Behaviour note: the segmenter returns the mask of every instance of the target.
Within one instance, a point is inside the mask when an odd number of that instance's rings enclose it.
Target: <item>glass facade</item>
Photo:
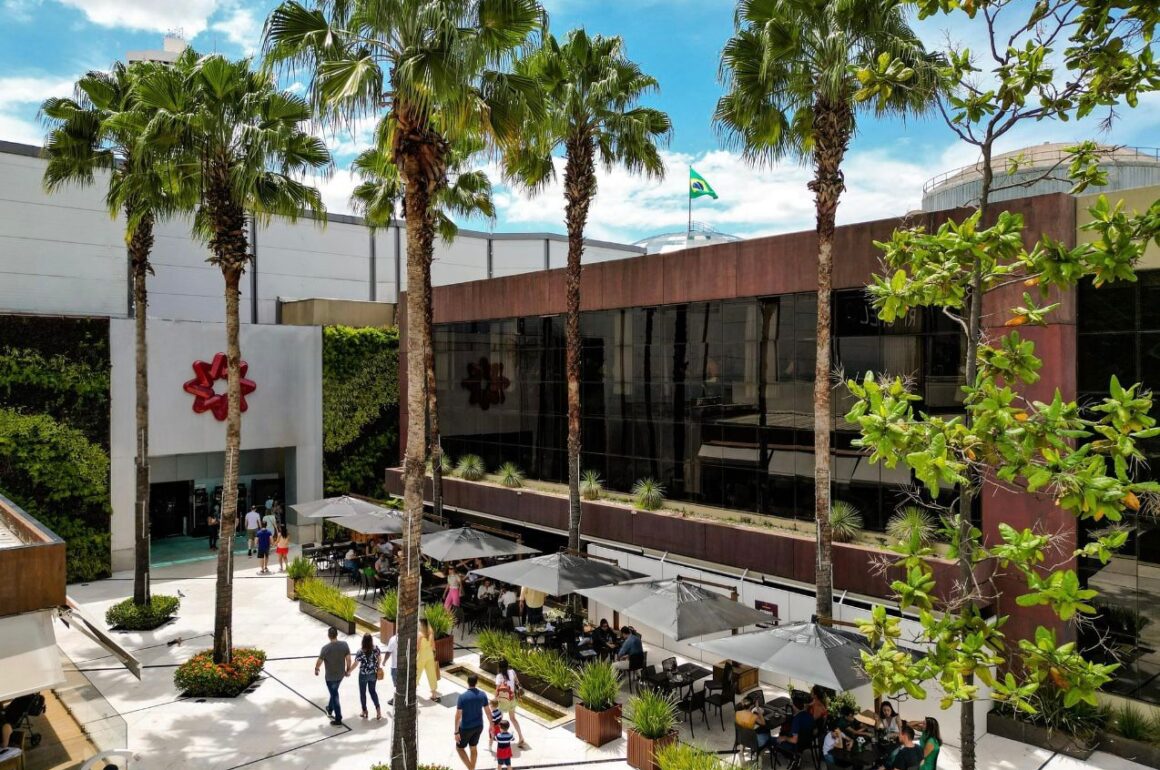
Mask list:
[[[1155,511],[1143,510],[1138,515],[1126,516],[1123,523],[1132,530],[1126,547],[1105,566],[1091,559],[1080,566],[1090,586],[1099,590],[1098,604],[1100,611],[1093,628],[1083,628],[1082,639],[1092,657],[1122,663],[1110,691],[1160,704],[1160,526]],[[1089,282],[1078,289],[1077,341],[1078,383],[1081,404],[1105,397],[1112,374],[1124,385],[1140,382],[1155,393],[1160,392],[1160,271],[1140,271],[1137,283],[1115,283],[1096,289]],[[1145,448],[1149,463],[1139,471],[1153,479],[1160,478],[1160,440],[1151,440]]]
[[[582,469],[597,469],[609,488],[626,492],[638,478],[651,477],[663,483],[670,499],[785,517],[813,518],[813,387],[815,356],[816,299],[813,293],[582,313]],[[503,462],[514,461],[534,479],[566,480],[566,430],[565,343],[562,315],[438,325],[435,332],[439,408],[444,450],[453,457],[476,453],[493,469]],[[860,290],[834,294],[834,355],[848,378],[869,370],[912,377],[929,411],[955,410],[961,383],[961,335],[941,314],[923,311],[890,326],[880,323]],[[855,503],[869,528],[882,529],[891,512],[905,500],[910,471],[871,465],[850,443],[857,433],[841,418],[849,405],[842,388],[834,390],[834,498]]]

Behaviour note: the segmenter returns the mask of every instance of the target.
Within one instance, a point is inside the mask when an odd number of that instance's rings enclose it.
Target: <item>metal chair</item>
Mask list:
[[[647,657],[646,653],[628,655],[629,666],[627,670],[628,676],[628,686],[630,692],[638,691],[641,675],[645,667]]]
[[[759,742],[756,730],[742,727],[735,724],[735,736],[733,748],[733,764],[737,762],[739,755],[743,757],[746,751],[751,755],[747,763],[760,768],[762,753],[768,750],[768,746],[762,747]]]
[[[733,666],[728,663],[724,666],[721,679],[708,682],[705,686],[706,696],[706,704],[717,709],[722,729],[724,730],[723,711],[723,706],[727,704],[736,710],[733,675]]]
[[[676,706],[677,710],[683,714],[689,725],[690,729],[690,735],[695,738],[695,733],[693,729],[693,714],[699,712],[702,716],[707,730],[709,727],[706,705],[706,694],[704,690],[698,690],[679,700]]]

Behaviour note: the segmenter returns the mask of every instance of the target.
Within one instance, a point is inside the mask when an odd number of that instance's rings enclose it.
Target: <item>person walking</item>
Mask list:
[[[517,674],[508,664],[507,659],[500,659],[497,663],[497,673],[495,679],[496,697],[501,711],[515,729],[518,737],[518,746],[522,749],[528,748],[523,736],[521,727],[516,714],[516,709],[520,692],[520,687]]]
[[[426,619],[419,619],[416,666],[417,676],[426,675],[431,692],[430,697],[432,701],[439,702],[441,697],[437,690],[438,683],[440,676],[440,671],[435,654],[435,639],[433,630]]]
[[[245,516],[245,527],[247,534],[248,551],[247,553],[248,557],[252,557],[256,546],[256,538],[257,532],[261,525],[261,518],[255,506],[252,506]]]
[[[208,545],[210,550],[217,550],[217,548],[220,532],[220,523],[217,514],[216,506],[215,511],[209,515],[207,519],[208,535]]]
[[[338,630],[331,626],[328,630],[328,643],[322,647],[315,664],[315,675],[318,676],[321,668],[325,665],[325,674],[324,678],[329,694],[329,699],[326,709],[327,716],[331,718],[331,725],[339,726],[343,724],[339,692],[339,688],[344,677],[348,676],[351,668],[351,652],[347,642],[338,640]]]
[[[256,534],[257,544],[257,551],[260,564],[259,574],[271,574],[268,565],[269,555],[273,538],[273,532],[263,524]]]
[[[495,736],[496,744],[496,752],[497,770],[501,770],[505,767],[511,767],[512,755],[513,755],[512,744],[516,737],[510,732],[511,724],[506,718],[500,722],[500,732]]]
[[[353,668],[358,667],[358,684],[362,719],[368,719],[367,696],[368,689],[372,701],[376,709],[376,719],[382,719],[382,714],[376,688],[377,681],[383,677],[383,669],[381,665],[381,650],[373,643],[373,636],[367,632],[363,637],[359,651],[355,655],[346,672],[347,677]]]
[[[275,515],[272,509],[267,508],[265,513],[262,518],[263,523],[273,534],[279,531],[279,524]]]
[[[478,743],[484,727],[484,711],[488,703],[487,695],[477,688],[478,678],[474,673],[467,676],[467,689],[458,696],[455,715],[454,736],[457,753],[468,770],[475,770],[478,754]]]
[[[279,566],[279,572],[284,574],[288,565],[288,557],[290,541],[286,526],[280,526],[275,541],[275,550],[278,558]]]
[[[385,661],[388,665],[392,684],[391,687],[392,696],[388,701],[387,706],[394,706],[394,694],[397,689],[397,672],[398,668],[397,639],[397,635],[392,635],[386,645],[384,652]]]
[[[456,568],[448,568],[447,581],[444,592],[443,605],[445,609],[452,612],[456,611],[460,605],[462,580],[461,576]]]

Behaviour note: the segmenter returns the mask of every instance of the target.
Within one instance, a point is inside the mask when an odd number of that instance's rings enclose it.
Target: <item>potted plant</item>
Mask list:
[[[449,665],[454,659],[454,639],[452,634],[455,624],[455,618],[452,612],[440,604],[429,604],[423,606],[423,616],[431,627],[435,637],[435,648],[436,660],[439,666]]]
[[[355,613],[357,604],[355,599],[344,594],[337,588],[318,579],[308,579],[301,582],[297,587],[300,611],[336,628],[341,632],[349,635],[355,632]]]
[[[675,726],[677,719],[676,709],[671,696],[650,690],[646,690],[629,699],[623,711],[622,719],[627,725],[628,744],[627,759],[629,766],[638,770],[661,770],[656,758],[657,751],[664,746],[677,740]]]
[[[297,600],[297,587],[300,582],[307,579],[314,578],[316,574],[316,568],[312,561],[301,556],[297,556],[289,565],[287,571],[287,580],[286,587],[287,597],[292,600]]]
[[[657,750],[656,760],[660,770],[726,770],[727,766],[717,755],[702,748],[677,741],[665,744]]]
[[[380,620],[380,639],[385,644],[395,633],[398,608],[398,592],[396,588],[384,592],[378,608],[382,616]]]
[[[621,686],[616,669],[607,661],[593,661],[584,666],[578,675],[576,693],[579,700],[575,707],[575,733],[577,737],[593,746],[599,747],[620,737],[622,729],[621,722],[621,707],[616,701]]]

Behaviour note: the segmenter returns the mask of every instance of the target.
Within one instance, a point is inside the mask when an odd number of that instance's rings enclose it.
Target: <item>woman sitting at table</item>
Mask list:
[[[901,723],[897,714],[889,701],[883,701],[880,706],[876,723],[876,729],[883,731],[887,738],[897,738],[901,730]]]
[[[358,555],[352,543],[352,547],[346,552],[343,563],[340,572],[353,575],[357,573],[358,569]]]
[[[811,699],[808,708],[809,712],[816,722],[825,719],[829,714],[827,699],[825,691],[820,685],[814,685],[811,690]]]
[[[390,557],[385,554],[380,553],[374,563],[374,570],[379,575],[384,575],[390,572],[391,565]]]
[[[755,731],[758,749],[763,749],[771,741],[771,733],[766,721],[762,708],[755,700],[747,696],[742,701],[739,708],[735,714],[735,724],[741,728]]]
[[[941,736],[938,721],[932,717],[926,717],[922,727],[922,737],[918,747],[922,755],[920,770],[936,770],[938,756],[941,748]]]

